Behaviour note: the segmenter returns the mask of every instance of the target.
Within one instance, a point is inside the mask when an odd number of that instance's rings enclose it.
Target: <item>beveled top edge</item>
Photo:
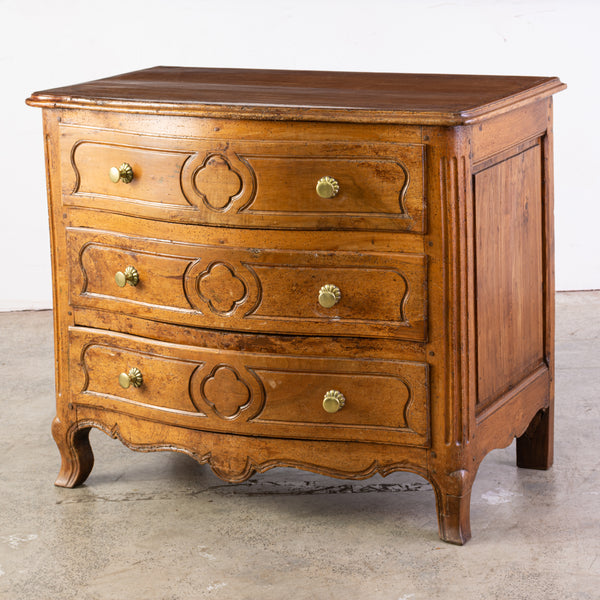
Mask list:
[[[372,73],[235,69],[214,69],[171,67],[154,67],[81,84],[36,92],[26,101],[29,105],[50,108],[81,108],[97,110],[247,119],[362,122],[406,124],[457,125],[474,123],[551,95],[567,87],[556,77]]]

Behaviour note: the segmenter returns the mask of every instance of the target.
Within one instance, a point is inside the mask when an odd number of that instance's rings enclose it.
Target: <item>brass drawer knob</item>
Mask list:
[[[123,181],[123,183],[130,183],[133,179],[133,170],[130,164],[124,162],[118,167],[111,167],[109,173],[110,180],[114,183],[118,183],[119,181]]]
[[[318,300],[321,305],[326,308],[330,308],[334,306],[341,298],[341,293],[340,289],[336,286],[331,284],[326,284],[320,288],[319,293]]]
[[[331,413],[336,413],[344,407],[345,403],[345,399],[344,395],[340,392],[336,390],[329,390],[325,395],[323,401],[323,407],[326,412]]]
[[[125,272],[119,271],[115,274],[115,281],[119,287],[124,287],[127,283],[132,286],[136,286],[139,281],[139,274],[137,270],[133,266],[129,266],[123,271]]]
[[[131,385],[136,388],[138,388],[142,385],[143,381],[143,377],[141,372],[137,367],[133,367],[126,373],[124,372],[120,374],[118,379],[121,386],[126,389]]]
[[[332,198],[338,194],[340,188],[338,182],[333,178],[328,176],[324,176],[317,182],[316,189],[318,195],[323,198],[326,199]]]

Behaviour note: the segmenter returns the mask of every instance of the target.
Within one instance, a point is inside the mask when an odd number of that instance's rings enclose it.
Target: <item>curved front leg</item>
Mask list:
[[[436,505],[438,518],[439,536],[443,541],[455,544],[462,545],[466,543],[471,537],[470,520],[470,508],[471,488],[461,496],[457,496],[447,493],[444,489],[436,490]]]
[[[436,495],[436,505],[440,538],[446,542],[461,545],[465,544],[471,537],[470,520],[470,506],[471,492],[474,476],[466,470],[461,469],[441,477],[430,480]]]
[[[72,425],[68,426],[57,417],[52,422],[52,433],[61,455],[61,469],[55,482],[55,486],[71,488],[82,484],[88,477],[93,467],[94,457],[89,441],[89,435],[90,427],[78,428]]]

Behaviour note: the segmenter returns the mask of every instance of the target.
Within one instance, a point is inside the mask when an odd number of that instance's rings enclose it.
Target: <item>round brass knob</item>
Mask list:
[[[323,401],[323,407],[326,412],[331,413],[336,413],[344,407],[345,403],[345,398],[342,393],[336,390],[329,390],[325,395]]]
[[[340,188],[338,182],[334,178],[327,176],[323,176],[317,183],[316,188],[317,194],[321,197],[325,199],[332,198],[338,194]]]
[[[326,284],[320,288],[318,298],[319,303],[326,308],[330,308],[334,306],[341,298],[341,293],[340,289],[336,286],[331,284]]]
[[[114,183],[118,183],[119,181],[123,181],[123,183],[130,183],[133,178],[133,170],[130,164],[124,162],[118,167],[111,167],[109,173],[110,180]]]
[[[118,286],[123,287],[128,283],[132,286],[136,286],[139,281],[139,274],[137,270],[133,266],[129,266],[123,271],[125,272],[119,271],[115,274],[115,280]]]
[[[133,367],[126,373],[124,372],[120,374],[118,379],[121,386],[126,389],[131,385],[136,388],[138,388],[142,385],[143,381],[143,377],[141,372],[137,367]]]

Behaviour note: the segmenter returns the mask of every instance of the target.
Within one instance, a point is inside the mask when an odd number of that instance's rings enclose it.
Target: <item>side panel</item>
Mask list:
[[[477,359],[477,408],[478,412],[509,390],[544,363],[544,311],[542,171],[542,152],[541,145],[537,144],[479,172],[474,176],[475,208]]]

